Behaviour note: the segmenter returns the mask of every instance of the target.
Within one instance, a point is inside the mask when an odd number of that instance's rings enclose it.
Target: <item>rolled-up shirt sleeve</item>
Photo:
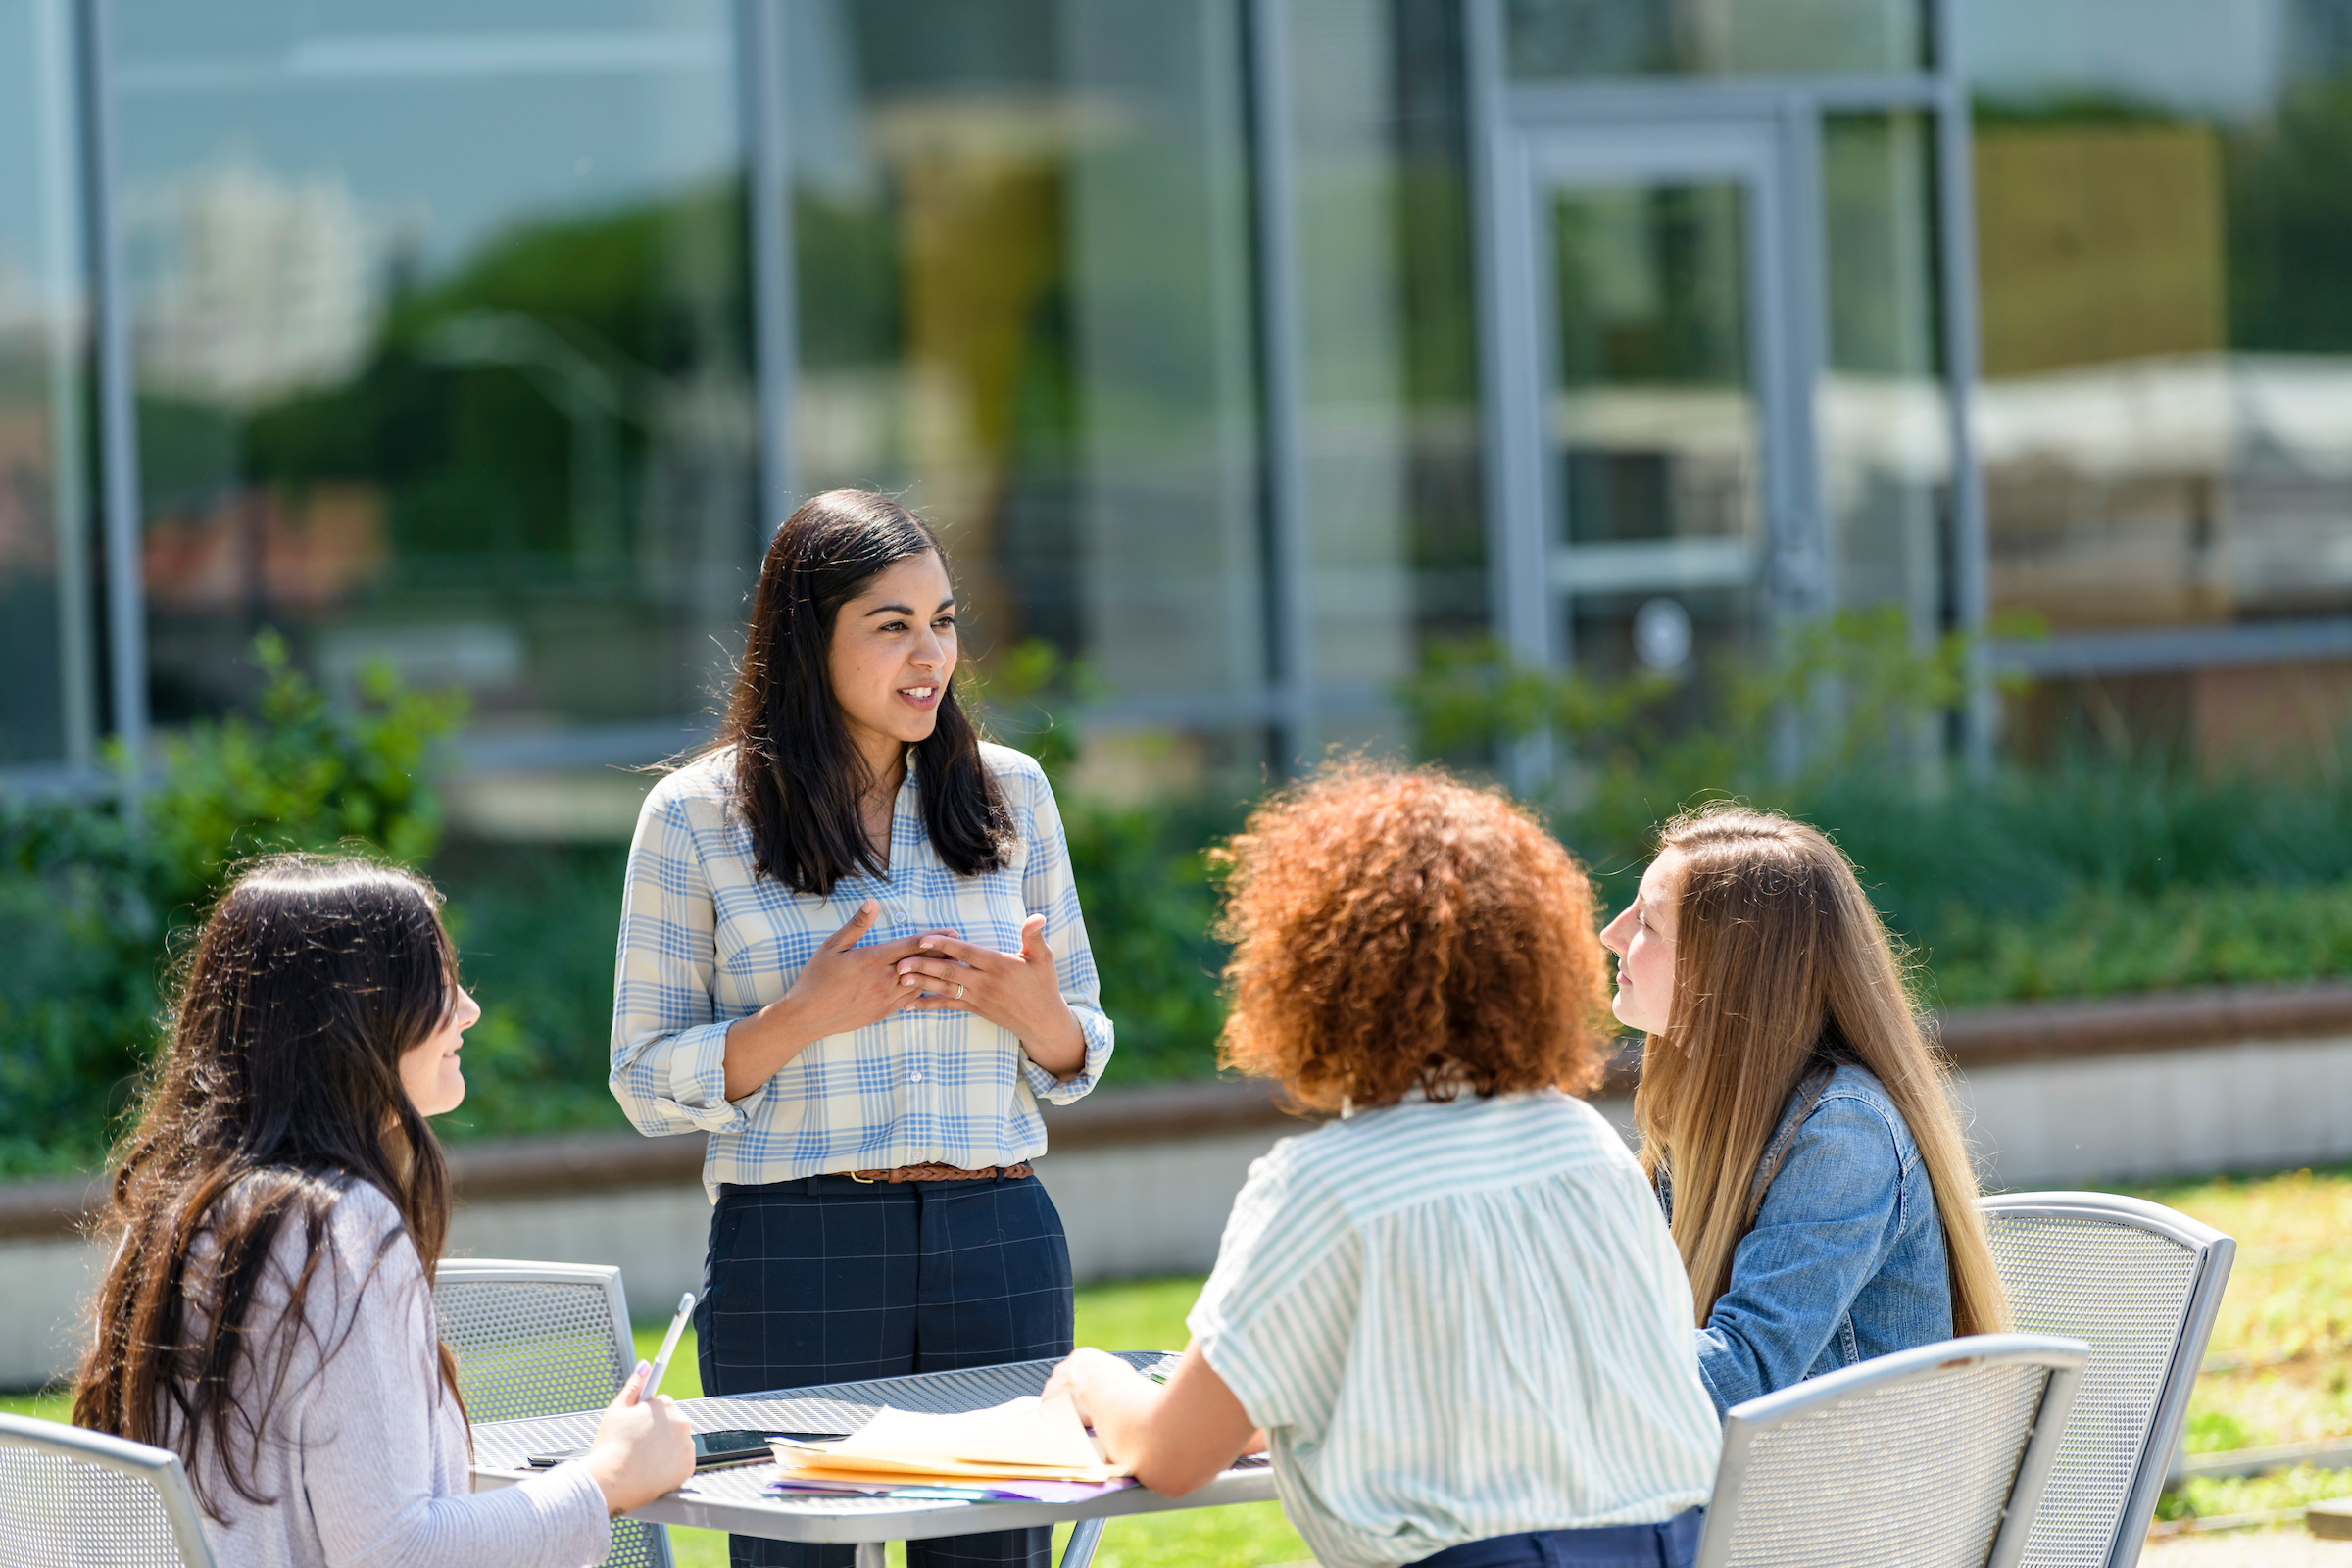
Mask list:
[[[724,1094],[724,1045],[731,1020],[718,1020],[712,997],[716,912],[701,838],[687,813],[687,802],[671,790],[658,786],[645,804],[629,851],[617,946],[610,1088],[638,1130],[653,1136],[731,1129],[746,1124],[746,1113]]]
[[[1064,828],[1049,782],[1034,764],[1026,772],[1027,797],[1026,852],[1021,882],[1026,912],[1046,917],[1042,938],[1054,955],[1058,987],[1080,1027],[1085,1041],[1085,1057],[1080,1073],[1064,1081],[1023,1056],[1020,1064],[1025,1081],[1038,1098],[1054,1104],[1067,1104],[1085,1096],[1096,1086],[1113,1052],[1113,1026],[1101,1004],[1100,979],[1085,926]]]

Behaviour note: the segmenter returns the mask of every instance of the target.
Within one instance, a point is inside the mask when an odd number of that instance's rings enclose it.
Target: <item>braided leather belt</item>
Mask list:
[[[1010,1165],[966,1169],[941,1163],[922,1163],[887,1169],[854,1170],[846,1173],[854,1180],[864,1183],[897,1183],[926,1181],[957,1181],[1004,1178],[1020,1179],[1033,1175],[1033,1166],[1026,1161]]]

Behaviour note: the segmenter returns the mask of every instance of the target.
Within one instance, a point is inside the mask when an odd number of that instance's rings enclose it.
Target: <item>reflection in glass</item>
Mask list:
[[[1670,617],[1684,629],[1677,667],[1714,664],[1754,635],[1756,559],[1762,531],[1759,412],[1753,383],[1745,189],[1739,183],[1675,181],[1559,188],[1549,192],[1555,381],[1547,425],[1554,446],[1556,580],[1567,593],[1565,638],[1573,663],[1602,674],[1624,674],[1641,657],[1640,625]]]
[[[338,686],[378,657],[417,683],[464,686],[490,729],[691,722],[732,639],[757,541],[732,13],[722,0],[598,0],[479,7],[358,0],[297,10],[252,0],[202,7],[124,0],[116,23],[123,235],[133,301],[154,707],[166,722],[235,700],[253,677],[243,652],[259,625],[281,627],[310,667]]]
[[[72,9],[66,0],[0,0],[0,765],[90,762],[94,726],[89,569],[90,489],[84,416],[87,313],[79,218]]]
[[[803,368],[795,403],[801,485],[900,489],[945,531],[956,549],[974,655],[1038,637],[1085,662],[1104,706],[1087,760],[1115,771],[1111,754],[1143,746],[1163,787],[1240,746],[1266,681],[1249,202],[1237,9],[1214,0],[811,0],[786,8]],[[1109,726],[1173,721],[1227,739],[1115,741]]]
[[[1505,44],[1509,74],[1523,79],[1913,73],[1926,66],[1926,24],[1921,0],[1505,0]]]
[[[1559,452],[1561,539],[1576,548],[1625,541],[1752,538],[1759,526],[1756,409],[1750,387],[1742,188],[1731,182],[1561,190],[1550,199],[1556,282],[1556,387],[1550,425]]]
[[[1466,636],[1484,628],[1484,559],[1468,239],[1459,7],[1440,0],[1304,0],[1291,6],[1291,155],[1295,172],[1304,389],[1302,432],[1315,678],[1327,709],[1318,733],[1323,744],[1379,744],[1394,737],[1385,713],[1387,690],[1417,667],[1423,639]]]
[[[1932,127],[1922,114],[1829,116],[1823,132],[1824,251],[1828,269],[1828,372],[1818,403],[1824,491],[1830,527],[1835,602],[1842,608],[1900,606],[1919,638],[1932,637],[1944,622],[1945,512],[1950,474],[1949,414],[1938,352]]]
[[[1747,588],[1681,585],[1662,591],[1647,588],[1579,593],[1567,602],[1565,628],[1570,665],[1599,678],[1618,678],[1643,669],[1679,677],[1685,684],[1667,708],[1669,721],[1678,725],[1704,722],[1714,686],[1708,678],[1750,653],[1761,641],[1757,596]],[[1668,639],[1657,635],[1661,624],[1673,628]]]
[[[2342,280],[2352,273],[2352,186],[2344,178],[2344,148],[2352,143],[2352,36],[2314,7],[2294,7],[2277,37],[2230,11],[2071,0],[2056,30],[2047,7],[1992,0],[1966,10],[1963,62],[1978,96],[1975,144],[1984,363],[1978,438],[1986,472],[1991,592],[1996,609],[2033,611],[2059,630],[2122,629],[2352,614],[2352,309]]]

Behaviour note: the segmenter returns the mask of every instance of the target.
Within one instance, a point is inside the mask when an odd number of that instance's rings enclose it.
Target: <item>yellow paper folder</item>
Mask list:
[[[885,1406],[857,1434],[837,1443],[811,1444],[775,1441],[770,1445],[783,1471],[832,1479],[890,1480],[948,1478],[963,1480],[993,1477],[1102,1483],[1130,1473],[1130,1467],[1109,1465],[1066,1395],[1048,1399],[1027,1396],[988,1409],[948,1415],[905,1411]]]

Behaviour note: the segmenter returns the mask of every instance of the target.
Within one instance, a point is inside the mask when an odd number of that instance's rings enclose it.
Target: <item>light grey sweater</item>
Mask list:
[[[467,1424],[438,1374],[436,1325],[420,1260],[390,1200],[370,1185],[357,1182],[336,1205],[295,1336],[295,1348],[265,1429],[232,1437],[255,1492],[273,1501],[255,1504],[228,1484],[209,1430],[190,1448],[168,1406],[172,1439],[224,1518],[206,1517],[206,1533],[221,1568],[585,1568],[608,1551],[610,1528],[603,1494],[583,1465],[571,1462],[505,1490],[471,1495]],[[302,1224],[283,1227],[248,1316],[247,1354],[240,1358],[234,1386],[240,1410],[257,1410],[254,1391],[270,1372],[292,1287],[308,1252]],[[211,1254],[201,1239],[189,1259],[192,1277],[210,1268]]]

